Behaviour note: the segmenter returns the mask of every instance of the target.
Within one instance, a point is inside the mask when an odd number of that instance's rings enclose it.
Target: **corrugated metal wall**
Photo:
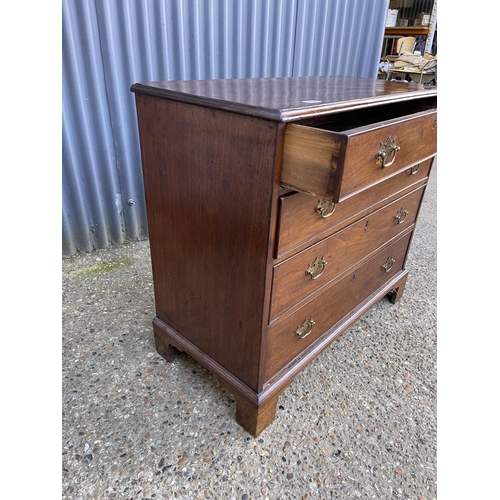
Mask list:
[[[134,97],[129,85],[142,81],[344,74],[365,77],[376,77],[389,0],[63,0],[63,256],[148,237]]]

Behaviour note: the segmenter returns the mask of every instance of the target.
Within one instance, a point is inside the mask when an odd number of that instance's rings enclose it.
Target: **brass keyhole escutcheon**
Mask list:
[[[395,217],[397,224],[399,224],[403,223],[409,213],[409,211],[404,207],[402,208],[401,208]]]
[[[313,327],[315,324],[315,322],[312,317],[309,319],[305,319],[302,324],[298,327],[297,328],[296,333],[300,338],[304,338],[308,336],[311,332]]]
[[[323,273],[327,264],[322,255],[322,257],[316,257],[312,264],[309,264],[308,268],[306,270],[305,274],[309,276],[314,280],[320,277]]]
[[[382,271],[383,269],[386,273],[390,271],[396,261],[395,260],[393,257],[389,257],[386,261],[382,266]]]
[[[395,161],[397,152],[401,149],[396,143],[397,136],[393,140],[390,135],[386,140],[385,144],[381,142],[379,149],[376,156],[377,160],[382,163],[382,167],[386,168],[392,165]]]
[[[420,162],[419,164],[412,166],[408,171],[409,174],[411,175],[415,175],[418,171],[420,167]]]
[[[318,203],[315,209],[315,213],[320,214],[321,218],[325,219],[329,217],[335,212],[336,205],[337,204],[329,200],[318,200]]]

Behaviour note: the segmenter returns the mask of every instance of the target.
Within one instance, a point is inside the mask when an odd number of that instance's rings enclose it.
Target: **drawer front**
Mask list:
[[[416,218],[424,190],[423,186],[370,214],[320,242],[275,266],[274,270],[270,319],[274,320],[296,304],[327,285],[341,273],[354,266],[414,223]]]
[[[395,197],[400,193],[428,177],[432,159],[429,159],[406,170],[338,204],[330,204],[325,200],[319,200],[308,195],[295,192],[281,197],[279,203],[279,226],[277,232],[277,240],[275,258],[279,258],[300,245],[315,238],[323,233],[332,231],[336,228],[340,229],[343,225],[347,225],[348,221],[356,216],[361,216],[367,211],[376,205]]]
[[[334,130],[310,127],[294,124],[286,125],[281,182],[284,186],[319,197],[325,197],[335,202],[339,202],[392,176],[414,164],[433,156],[437,150],[437,110],[430,110],[424,112],[339,132]]]
[[[268,380],[291,361],[329,329],[345,317],[354,308],[376,291],[403,269],[406,254],[412,233],[409,232],[388,247],[384,248],[364,264],[323,292],[313,300],[303,306],[290,316],[274,323],[269,327],[268,336],[268,353],[266,365],[266,379]],[[312,326],[306,322],[311,319],[315,323]]]

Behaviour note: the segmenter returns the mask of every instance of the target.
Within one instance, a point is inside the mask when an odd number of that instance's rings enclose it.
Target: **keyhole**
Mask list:
[[[351,282],[355,281],[356,277],[356,274],[355,273],[352,275]]]
[[[365,224],[364,230],[365,232],[368,228],[369,224],[369,219],[368,219]]]

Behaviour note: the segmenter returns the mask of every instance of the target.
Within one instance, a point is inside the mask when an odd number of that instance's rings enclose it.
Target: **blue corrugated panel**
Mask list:
[[[298,5],[297,29],[293,76],[330,75],[343,75],[375,78],[377,73],[389,0],[299,0]]]
[[[122,212],[116,204],[121,202],[113,133],[107,100],[107,92],[100,48],[98,26],[93,1],[70,1],[63,3],[63,155],[63,255],[70,255],[77,251],[87,251],[108,246],[110,241],[120,243],[124,241]]]
[[[126,0],[115,2],[92,0],[63,0],[63,256],[147,237],[147,225],[134,97],[129,89],[131,84],[144,81],[338,74],[375,76],[380,52],[388,0]]]

